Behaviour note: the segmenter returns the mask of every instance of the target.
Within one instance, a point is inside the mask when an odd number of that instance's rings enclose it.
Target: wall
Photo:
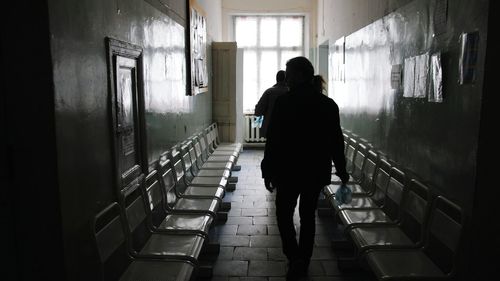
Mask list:
[[[0,270],[1,280],[64,280],[65,276],[61,224],[61,214],[59,198],[55,136],[54,95],[50,46],[49,22],[47,1],[35,1],[29,4],[17,1],[2,3],[2,16],[0,20],[0,37],[2,73],[0,87],[0,125],[2,129],[0,144],[1,182],[0,208],[2,224],[0,238],[4,245],[2,264]]]
[[[209,115],[213,123],[214,120],[213,115],[214,106],[213,103],[214,79],[212,57],[212,46],[213,42],[217,42],[222,40],[221,13],[221,0],[197,0],[197,4],[203,9],[206,15],[207,25],[207,59],[209,67],[207,69],[210,79],[207,92],[203,93],[210,101],[211,105],[209,109]]]
[[[222,41],[222,0],[197,0],[198,4],[203,8],[207,15],[207,23],[208,41]]]
[[[470,210],[474,188],[475,166],[482,83],[482,70],[484,63],[487,17],[476,16],[487,13],[488,1],[449,1],[448,20],[448,31],[438,36],[433,35],[431,17],[433,9],[431,0],[414,1],[383,18],[347,36],[346,43],[345,82],[331,81],[333,85],[330,95],[338,102],[341,109],[343,125],[368,140],[395,160],[420,175],[465,208]],[[391,65],[403,64],[404,58],[428,52],[433,53],[438,51],[442,52],[444,103],[430,103],[425,99],[408,99],[402,97],[402,90],[391,90],[390,81]],[[459,36],[462,31],[479,30],[481,35],[477,65],[478,73],[477,82],[469,85],[458,85]]]
[[[392,11],[412,1],[413,0],[316,0],[317,17],[316,26],[316,46],[334,42],[339,38],[355,31],[371,23],[388,14]],[[313,60],[316,66],[316,68],[320,66],[317,57]]]
[[[492,217],[498,217],[499,211],[497,202],[498,194],[497,184],[498,178],[497,162],[500,153],[496,150],[498,137],[496,137],[498,126],[496,122],[498,111],[498,105],[500,101],[496,88],[498,87],[497,78],[496,63],[498,59],[497,51],[499,47],[498,40],[487,40],[483,88],[483,93],[481,99],[480,133],[479,134],[477,159],[476,190],[474,197],[473,221],[470,226],[473,231],[473,236],[470,241],[471,252],[469,256],[470,264],[468,265],[469,271],[469,276],[468,280],[490,280],[492,276],[498,276],[500,272],[498,265],[498,255],[496,251],[492,251],[492,245],[500,245],[500,236],[492,234],[491,228],[485,226],[491,225]],[[488,30],[495,30],[499,18],[495,16],[498,10],[499,1],[490,1],[489,5],[488,26]]]
[[[413,0],[317,0],[317,43],[321,44],[327,40],[334,41],[342,36],[349,34],[371,23],[388,14],[398,8],[412,1]]]
[[[368,17],[365,6],[352,7],[352,20],[342,20],[346,23],[338,30],[330,29],[330,47],[341,36],[345,36],[345,82],[331,79],[329,95],[339,104],[341,115],[341,124],[347,129],[370,142],[377,149],[383,152],[407,172],[427,183],[435,193],[444,195],[462,207],[468,224],[464,232],[463,256],[458,267],[462,278],[467,274],[468,255],[471,251],[471,243],[474,230],[469,226],[476,218],[473,213],[477,186],[477,156],[486,50],[488,30],[487,26],[489,1],[462,0],[458,1],[448,1],[448,15],[445,33],[435,34],[433,24],[434,0],[415,0],[372,22],[373,18],[390,10],[390,4],[379,2],[370,7],[375,11]],[[442,56],[444,103],[432,103],[424,99],[402,98],[402,89],[391,89],[391,66],[404,63],[405,58],[428,52],[432,53],[440,51]],[[474,84],[458,85],[459,37],[462,32],[468,32],[478,30],[480,37],[476,67],[478,76]],[[366,18],[366,26],[356,27],[363,22],[357,19],[359,14]],[[344,19],[340,15],[331,22]],[[341,4],[337,9],[345,9]],[[342,13],[349,15],[348,9]]]
[[[176,142],[185,138],[211,122],[211,94],[201,94],[193,97],[185,96],[185,86],[182,81],[168,81],[168,73],[183,71],[178,69],[171,69],[167,61],[173,46],[182,48],[183,38],[171,36],[182,34],[182,24],[185,24],[186,10],[184,5],[179,5],[179,1],[163,1],[173,9],[169,12],[176,22],[146,1],[137,0],[103,1],[49,0],[51,46],[55,94],[55,109],[59,183],[66,267],[69,280],[97,280],[97,257],[93,244],[90,224],[94,215],[110,202],[117,200],[113,180],[113,160],[111,150],[110,120],[105,41],[106,35],[143,47],[144,91],[146,108],[147,146],[148,162],[154,162],[160,153]],[[176,46],[171,45],[174,40],[180,43]]]

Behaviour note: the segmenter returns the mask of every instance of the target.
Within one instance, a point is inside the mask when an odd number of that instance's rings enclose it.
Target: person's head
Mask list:
[[[283,70],[279,70],[276,75],[276,81],[277,83],[284,82],[285,80],[285,76],[286,72]]]
[[[324,82],[323,78],[319,75],[314,76],[314,68],[310,61],[304,57],[300,56],[291,59],[287,61],[286,66],[286,82],[288,86],[292,89],[300,85],[309,84],[313,86],[318,92],[322,91],[324,87]]]
[[[287,61],[286,66],[286,82],[290,88],[295,88],[296,86],[311,82],[314,75],[314,69],[311,63],[307,58],[301,56],[297,57],[291,59]]]

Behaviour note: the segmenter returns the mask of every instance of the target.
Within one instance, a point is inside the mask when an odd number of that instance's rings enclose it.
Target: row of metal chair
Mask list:
[[[383,157],[367,143],[353,138],[350,134],[345,134],[346,158],[352,178],[347,185],[353,192],[352,202],[340,205],[335,198],[335,193],[341,183],[332,175],[332,185],[325,187],[324,194],[335,213],[335,218],[343,225],[346,238],[352,243],[354,250],[354,260],[359,264],[372,270],[378,280],[450,280],[456,272],[456,261],[460,247],[460,242],[464,221],[464,216],[460,207],[438,193],[413,175],[406,173],[392,161]]]
[[[102,280],[192,280],[197,277],[210,277],[212,273],[212,264],[219,251],[220,246],[210,241],[210,231],[216,223],[224,223],[231,204],[222,200],[227,191],[235,188],[236,178],[231,178],[231,172],[235,167],[242,144],[223,144],[218,141],[217,124],[211,124],[206,129],[175,145],[161,155],[154,170],[145,175],[141,175],[121,191],[119,201],[112,203],[96,215],[94,222],[94,236],[101,263]]]

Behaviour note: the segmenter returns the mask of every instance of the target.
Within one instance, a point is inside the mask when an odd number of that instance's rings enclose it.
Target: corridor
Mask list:
[[[275,208],[275,194],[267,192],[261,178],[260,163],[263,157],[263,150],[251,149],[245,149],[240,155],[238,162],[241,167],[241,171],[232,173],[239,178],[236,190],[227,194],[224,201],[230,201],[232,205],[227,222],[216,227],[214,238],[220,242],[221,250],[214,267],[213,281],[284,281],[286,272],[286,258],[282,253],[280,237],[276,223]],[[337,257],[331,247],[331,239],[337,234],[333,221],[333,217],[317,217],[316,237],[312,260],[309,270],[309,280],[318,281],[358,281],[373,280],[369,274],[358,269],[351,272],[341,272],[337,266]],[[295,214],[296,230],[299,226],[298,209]]]
[[[288,263],[282,252],[275,212],[275,193],[266,191],[259,167],[264,151],[253,146],[274,143],[271,133],[266,140],[257,127],[255,107],[266,91],[278,84],[277,73],[285,69],[285,84],[293,94],[294,75],[286,74],[288,61],[301,56],[311,63],[313,72],[300,84],[332,100],[336,106],[329,109],[343,130],[347,171],[354,183],[351,197],[337,196],[338,178],[332,177],[316,222],[315,245],[307,279],[321,281],[425,280],[482,281],[498,275],[498,235],[491,235],[492,220],[498,212],[496,190],[499,180],[491,163],[498,163],[496,144],[497,82],[491,77],[497,42],[493,39],[498,1],[482,0],[122,0],[43,0],[39,1],[5,1],[2,10],[2,93],[0,100],[2,183],[2,238],[7,250],[0,280],[30,280],[106,281],[127,280],[226,281],[285,281]],[[284,178],[301,176],[296,155],[324,155],[338,147],[315,133],[333,128],[323,119],[307,121],[323,107],[304,94],[304,102],[284,107],[291,117],[274,128],[289,128],[280,149]],[[347,265],[345,243],[337,243],[344,233],[325,207],[333,207],[360,259],[368,264],[341,270]],[[304,160],[315,172],[321,162]]]

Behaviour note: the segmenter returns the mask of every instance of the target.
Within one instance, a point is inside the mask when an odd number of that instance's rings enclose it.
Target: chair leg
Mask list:
[[[204,245],[203,250],[203,254],[206,255],[215,256],[219,255],[220,251],[220,245],[219,243],[211,242]]]
[[[214,263],[217,259],[220,252],[220,243],[210,242],[209,243],[205,243],[200,254],[199,259],[200,261]]]
[[[236,188],[236,184],[234,183],[229,182],[226,187],[226,191],[229,192],[233,192]]]
[[[226,212],[221,211],[217,212],[217,214],[216,223],[220,225],[220,224],[224,224],[226,222],[228,218],[228,213]]]
[[[203,262],[200,262],[197,269],[197,279],[205,280],[209,280],[212,278],[213,274],[213,268],[212,264]]]
[[[333,233],[331,240],[331,245],[332,249],[337,250],[352,250],[353,246],[352,241],[351,241],[347,238],[345,234],[344,227],[339,225],[335,231]]]
[[[222,202],[221,207],[221,211],[226,212],[228,212],[231,208],[231,202]]]
[[[319,208],[317,209],[318,213],[318,216],[321,217],[333,217],[335,215],[334,210],[333,212],[331,208]]]

